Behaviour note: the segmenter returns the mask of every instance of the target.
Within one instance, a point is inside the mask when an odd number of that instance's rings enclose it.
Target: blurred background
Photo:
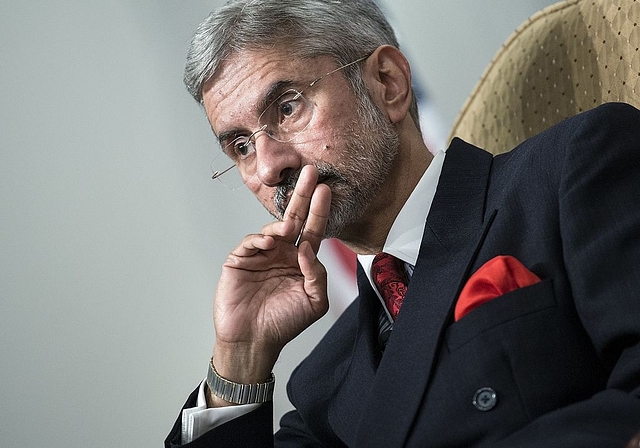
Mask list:
[[[188,394],[204,377],[213,342],[211,300],[222,261],[242,237],[272,219],[246,191],[231,193],[209,178],[214,141],[203,112],[181,85],[183,62],[193,30],[221,1],[191,1],[112,0],[108,2],[64,1],[1,2],[0,12],[0,438],[6,447],[160,447]],[[381,0],[413,65],[415,82],[428,106],[429,138],[442,145],[457,113],[495,52],[520,23],[553,0]],[[277,384],[275,410],[278,417],[289,408],[284,387],[288,374],[326,330],[344,304],[336,302],[329,314],[287,347],[276,368]],[[354,292],[346,285],[340,292],[349,298]]]

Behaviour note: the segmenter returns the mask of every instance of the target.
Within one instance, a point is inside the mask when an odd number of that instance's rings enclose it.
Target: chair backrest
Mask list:
[[[640,0],[567,0],[550,6],[535,14],[519,27],[498,52],[487,68],[460,112],[451,131],[451,137],[458,136],[495,154],[508,151],[526,139],[564,119],[603,103],[617,101],[629,103],[640,108]]]

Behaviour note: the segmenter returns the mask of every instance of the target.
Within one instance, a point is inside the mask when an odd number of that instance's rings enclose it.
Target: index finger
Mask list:
[[[311,165],[303,167],[283,216],[283,221],[292,221],[294,224],[294,238],[298,237],[303,227],[308,215],[312,197],[317,184],[318,176],[317,168]]]
[[[324,184],[318,184],[315,189],[311,199],[308,215],[299,235],[298,240],[296,245],[305,240],[310,242],[315,253],[319,250],[320,244],[324,236],[329,215],[331,200],[331,191],[328,185]]]

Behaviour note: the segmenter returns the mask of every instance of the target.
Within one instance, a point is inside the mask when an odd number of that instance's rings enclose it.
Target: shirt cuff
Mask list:
[[[241,405],[213,408],[207,408],[205,390],[206,380],[203,380],[199,387],[196,407],[183,409],[182,416],[182,435],[181,440],[182,444],[190,443],[205,433],[217,427],[234,419],[242,416],[258,408],[261,404],[260,403]]]

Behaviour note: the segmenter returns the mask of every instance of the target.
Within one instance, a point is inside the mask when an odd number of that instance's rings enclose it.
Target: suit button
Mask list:
[[[483,411],[489,411],[496,405],[497,401],[497,394],[492,388],[488,387],[484,387],[476,391],[473,398],[473,404],[478,410]]]

